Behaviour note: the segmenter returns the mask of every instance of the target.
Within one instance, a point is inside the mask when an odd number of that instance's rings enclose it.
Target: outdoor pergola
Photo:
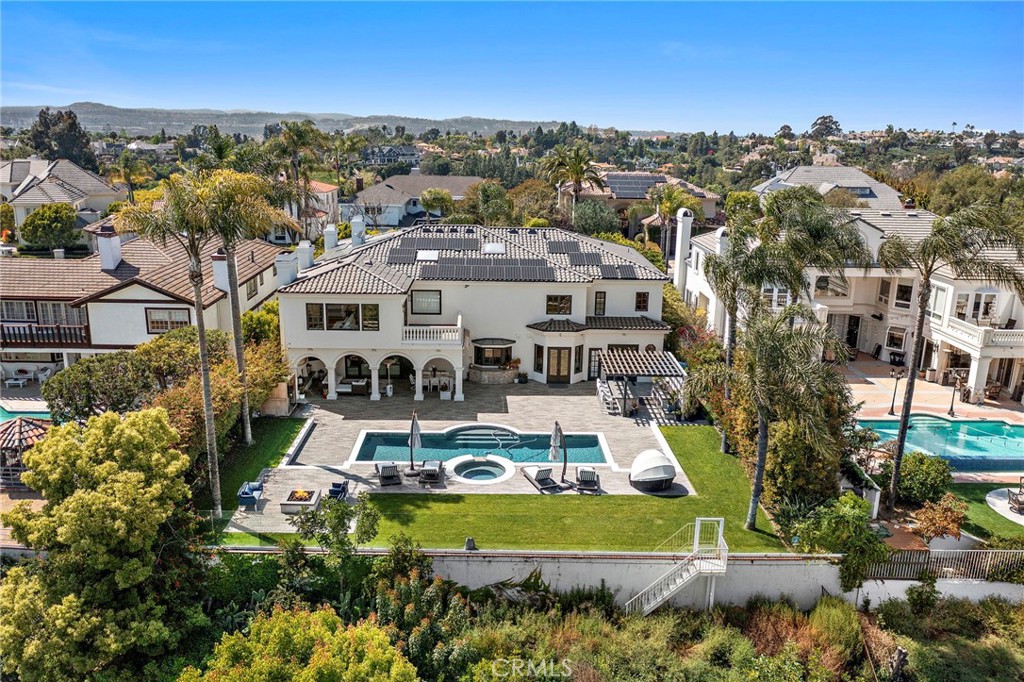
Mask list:
[[[52,424],[50,420],[31,417],[17,417],[0,424],[0,477],[6,484],[20,485],[20,475],[25,469],[23,458],[24,452],[34,445],[45,436]]]
[[[674,355],[665,351],[643,351],[628,349],[608,349],[600,352],[600,372],[602,381],[616,381],[620,388],[622,399],[622,416],[628,416],[627,401],[630,396],[630,383],[639,378],[662,378],[672,390],[681,388],[687,374]]]

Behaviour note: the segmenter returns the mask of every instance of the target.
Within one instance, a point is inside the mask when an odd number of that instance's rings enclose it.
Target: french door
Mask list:
[[[549,347],[547,361],[547,383],[562,384],[570,383],[571,371],[571,348],[553,347]]]

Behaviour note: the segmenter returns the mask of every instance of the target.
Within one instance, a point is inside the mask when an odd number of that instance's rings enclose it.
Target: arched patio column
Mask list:
[[[463,386],[464,369],[461,367],[456,367],[454,370],[455,377],[454,378],[454,388],[455,390],[453,398],[454,401],[464,401]]]
[[[419,401],[424,400],[422,380],[423,376],[423,368],[419,366],[414,366],[415,380],[415,391],[414,400]]]
[[[331,400],[337,400],[336,385],[336,371],[335,364],[332,364],[327,367],[327,371],[328,389],[326,399]]]
[[[380,364],[370,365],[371,377],[371,388],[370,401],[379,401],[381,398],[379,384],[379,372]]]

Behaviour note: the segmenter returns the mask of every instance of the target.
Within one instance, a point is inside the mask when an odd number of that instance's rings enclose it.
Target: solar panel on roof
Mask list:
[[[579,246],[578,242],[570,241],[550,241],[548,244],[548,252],[554,254],[570,253],[579,251]]]
[[[575,266],[590,265],[601,265],[601,254],[594,252],[578,252],[574,253],[568,253],[570,264]]]
[[[600,265],[599,268],[602,278],[607,279],[616,279],[620,278],[619,272],[615,265]]]
[[[635,279],[637,275],[635,267],[632,265],[618,265],[617,267],[620,277],[624,279]]]
[[[393,249],[388,255],[386,263],[390,264],[411,264],[416,262],[416,251],[411,249],[402,249]]]

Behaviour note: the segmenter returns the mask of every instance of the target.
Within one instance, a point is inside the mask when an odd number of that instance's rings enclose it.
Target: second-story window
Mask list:
[[[37,317],[35,305],[30,301],[12,301],[8,300],[2,302],[2,307],[0,307],[0,317],[5,321],[36,321]]]
[[[306,303],[306,318],[307,330],[324,330],[324,311],[323,304],[317,303]]]
[[[326,304],[325,309],[327,329],[332,330],[360,330],[360,312],[358,304]]]
[[[415,315],[437,315],[441,314],[441,290],[419,290],[411,292],[411,313]]]
[[[879,283],[879,290],[877,299],[880,304],[888,305],[890,296],[891,286],[891,281],[887,278],[882,278]]]
[[[546,314],[553,315],[570,315],[572,311],[572,295],[548,295],[546,299]]]
[[[257,295],[258,289],[257,281],[254,279],[250,279],[246,284],[246,296],[247,300],[254,298]]]
[[[160,334],[183,327],[189,326],[190,322],[190,311],[187,309],[166,309],[146,308],[147,330],[148,334]]]
[[[606,292],[602,291],[595,292],[594,316],[605,316],[606,312]]]
[[[636,292],[635,297],[635,311],[642,312],[648,311],[649,307],[649,292]]]
[[[362,331],[379,331],[379,304],[361,304],[362,320]]]
[[[911,306],[913,289],[913,284],[907,284],[897,283],[895,294],[894,307],[908,310]]]
[[[947,296],[947,289],[943,287],[934,286],[931,291],[927,313],[933,320],[940,321],[944,318]]]

